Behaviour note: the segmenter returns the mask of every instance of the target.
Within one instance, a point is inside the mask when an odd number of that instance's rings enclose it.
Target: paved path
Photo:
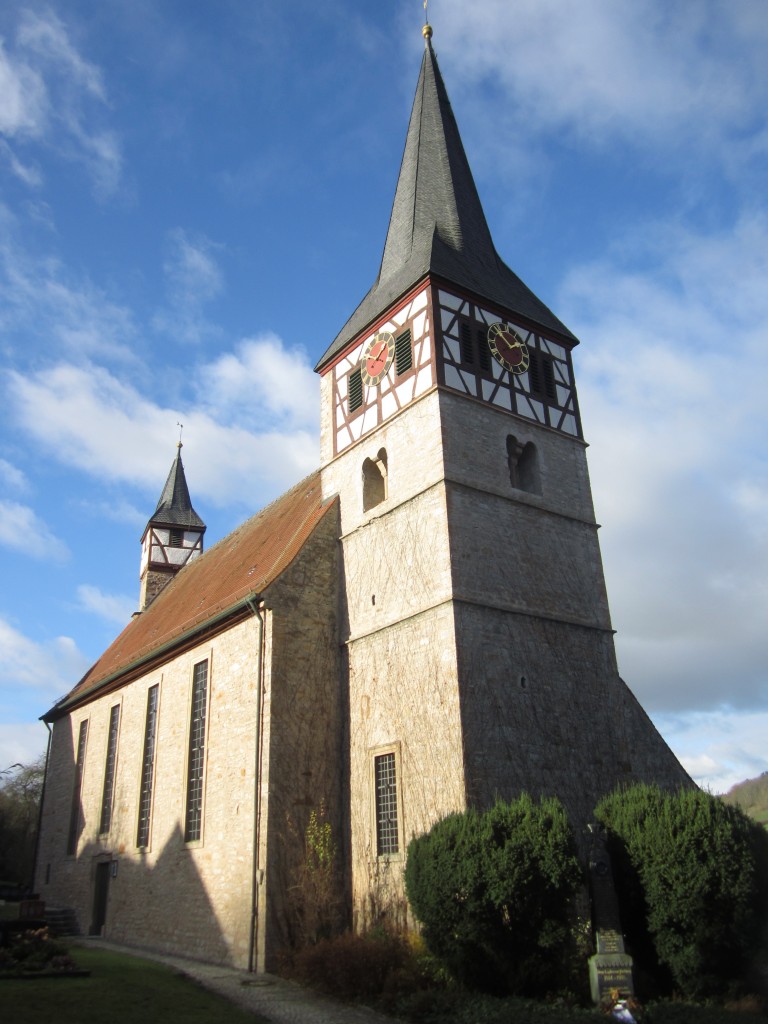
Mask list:
[[[145,952],[94,938],[74,940],[85,945],[92,945],[163,963],[198,982],[206,988],[219,994],[242,1008],[276,1024],[399,1024],[396,1020],[365,1008],[338,1003],[276,976],[268,974],[256,974],[219,965],[203,963],[175,956]]]

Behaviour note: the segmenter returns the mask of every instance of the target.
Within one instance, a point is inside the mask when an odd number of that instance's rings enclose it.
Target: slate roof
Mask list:
[[[162,526],[176,526],[205,531],[206,527],[203,521],[195,511],[192,505],[181,456],[181,443],[179,443],[176,455],[157,506],[147,525]]]
[[[320,522],[338,499],[322,502],[319,470],[251,518],[198,558],[187,564],[163,590],[147,609],[134,618],[68,695],[43,717],[47,721],[55,720],[86,696],[93,696],[104,687],[156,657],[168,648],[243,607],[247,599],[257,596],[288,567]]]
[[[424,53],[380,269],[377,280],[315,367],[319,371],[345,348],[349,342],[415,284],[429,274],[441,277],[537,324],[574,345],[578,340],[498,256],[490,233],[433,49],[428,39]]]

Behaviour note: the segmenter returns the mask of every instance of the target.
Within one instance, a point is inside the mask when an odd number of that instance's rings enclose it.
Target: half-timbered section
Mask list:
[[[536,423],[563,431],[576,437],[582,436],[577,402],[570,347],[547,336],[539,329],[523,325],[520,318],[511,317],[442,288],[437,291],[440,315],[442,383],[460,393],[477,398]],[[494,324],[504,324],[525,348],[528,368],[517,374],[503,365],[493,355],[489,342],[489,331]]]
[[[331,368],[333,386],[334,454],[339,454],[427,391],[435,383],[432,336],[427,289],[423,288],[398,309],[385,321],[356,341]],[[390,351],[381,353],[386,357],[383,376],[367,372],[377,368],[375,340],[385,335],[391,336]]]

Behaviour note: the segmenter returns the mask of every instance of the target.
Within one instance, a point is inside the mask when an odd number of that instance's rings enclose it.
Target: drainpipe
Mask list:
[[[43,784],[40,795],[40,800],[38,812],[37,831],[35,839],[35,846],[33,862],[32,887],[34,892],[37,878],[39,853],[41,834],[43,809],[48,775],[50,753],[52,737],[52,730],[49,722],[44,722],[48,733]]]
[[[257,733],[254,790],[254,809],[251,904],[248,967],[249,972],[255,972],[256,934],[259,906],[259,887],[262,875],[259,865],[260,848],[261,790],[263,743],[263,700],[265,653],[265,620],[262,614],[263,602],[260,595],[247,599],[248,606],[259,621],[259,639],[256,720]]]

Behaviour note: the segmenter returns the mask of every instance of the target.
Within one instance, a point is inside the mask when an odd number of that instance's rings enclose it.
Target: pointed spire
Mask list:
[[[205,525],[192,506],[181,456],[182,444],[180,440],[177,445],[177,452],[160,498],[154,513],[147,525],[156,525],[175,526],[198,530],[205,530]]]
[[[495,248],[431,43],[432,29],[427,23],[424,28],[425,48],[380,269],[376,282],[315,368],[319,370],[359,333],[420,280],[430,274],[441,277],[539,325],[565,339],[575,341],[573,335],[500,259]]]

